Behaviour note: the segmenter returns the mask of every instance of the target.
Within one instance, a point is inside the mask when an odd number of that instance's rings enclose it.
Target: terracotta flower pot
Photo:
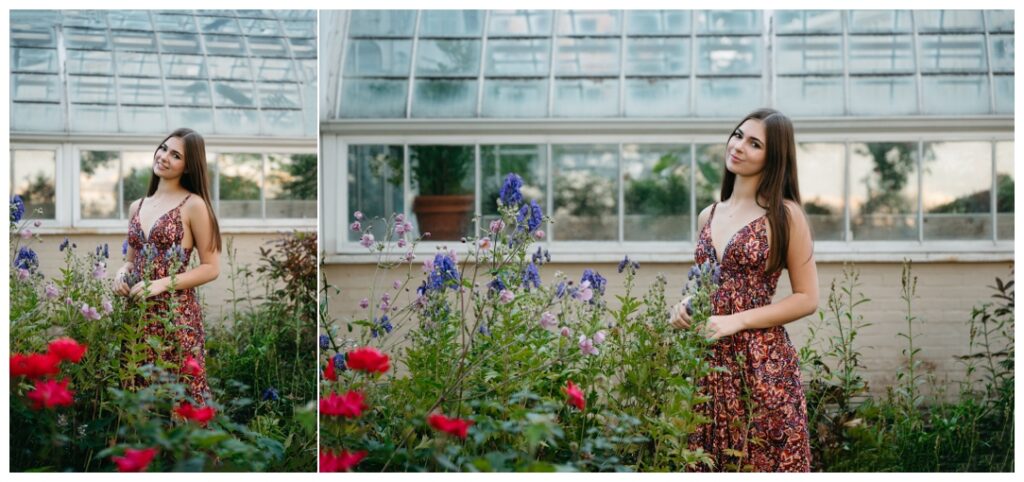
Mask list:
[[[417,215],[420,232],[431,232],[430,240],[458,240],[465,234],[474,209],[474,195],[420,195],[414,199],[412,211]]]

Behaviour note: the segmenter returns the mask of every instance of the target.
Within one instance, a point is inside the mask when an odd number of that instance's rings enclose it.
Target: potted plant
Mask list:
[[[416,216],[421,233],[430,231],[431,239],[454,240],[464,236],[474,210],[474,197],[470,174],[473,172],[473,148],[469,146],[414,146],[410,154],[410,176],[413,188],[418,190],[418,195],[414,198],[412,209]]]

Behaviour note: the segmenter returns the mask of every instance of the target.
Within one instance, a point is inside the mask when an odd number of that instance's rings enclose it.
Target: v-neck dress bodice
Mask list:
[[[723,367],[726,371],[714,371],[699,382],[702,391],[710,399],[696,408],[711,420],[689,436],[690,449],[702,448],[715,462],[715,468],[702,467],[698,470],[728,470],[736,465],[749,465],[759,471],[809,471],[811,458],[807,425],[806,402],[800,379],[799,359],[784,326],[745,330],[718,340],[710,349],[710,360],[713,367]],[[730,315],[771,304],[781,272],[766,273],[769,251],[766,216],[762,216],[741,227],[725,245],[720,261],[711,237],[711,224],[717,203],[699,234],[695,254],[695,263],[718,262],[720,266],[720,284],[712,299],[713,315]],[[749,400],[744,402],[744,392],[749,393]],[[735,453],[744,453],[742,460]]]
[[[165,340],[160,354],[153,349],[147,355],[149,363],[155,363],[157,356],[172,366],[177,367],[189,396],[199,403],[203,403],[210,394],[205,371],[205,335],[202,312],[194,287],[181,290],[167,291],[151,298],[152,302],[147,310],[148,323],[144,330],[146,337],[155,336]],[[142,199],[130,221],[127,241],[135,252],[129,285],[145,279],[153,281],[173,275],[177,276],[187,271],[193,250],[181,248],[185,229],[181,217],[181,210],[192,194],[189,194],[175,207],[159,216],[147,232],[142,227],[139,214],[146,199]],[[202,369],[199,375],[185,375],[184,362],[190,356],[196,360]],[[164,318],[176,327],[170,334],[165,326]]]

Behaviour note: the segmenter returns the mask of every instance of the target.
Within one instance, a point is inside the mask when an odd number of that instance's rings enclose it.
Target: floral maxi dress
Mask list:
[[[186,382],[188,395],[201,405],[208,398],[209,390],[205,367],[205,335],[201,308],[194,288],[181,290],[167,291],[151,298],[151,304],[147,310],[147,317],[154,318],[144,329],[146,337],[155,336],[165,341],[165,348],[159,356],[163,361],[182,370],[184,362],[189,356],[193,357],[202,369],[198,375],[182,375],[182,379]],[[131,274],[133,280],[142,280],[148,270],[152,270],[148,278],[155,280],[170,276],[176,257],[178,261],[177,276],[186,271],[193,248],[182,249],[181,244],[185,233],[180,210],[191,194],[174,208],[161,215],[153,224],[148,235],[143,230],[138,216],[145,198],[141,200],[129,224],[128,243],[135,251],[134,263]],[[169,321],[176,327],[170,338],[161,318],[167,317],[171,298],[176,297],[176,305]],[[155,363],[157,354],[151,351],[147,363]]]
[[[720,339],[711,346],[710,360],[713,366],[726,368],[727,372],[715,371],[700,381],[700,389],[710,399],[697,409],[712,420],[689,437],[690,450],[701,448],[716,462],[713,468],[702,466],[696,470],[712,470],[809,471],[811,462],[805,398],[801,384],[798,356],[783,325],[766,329],[748,329]],[[767,218],[762,216],[739,229],[725,247],[720,262],[711,239],[710,228],[717,202],[699,235],[695,256],[696,264],[710,260],[719,262],[721,271],[720,285],[712,300],[714,315],[729,315],[770,304],[781,273],[765,274],[769,251],[766,228]]]

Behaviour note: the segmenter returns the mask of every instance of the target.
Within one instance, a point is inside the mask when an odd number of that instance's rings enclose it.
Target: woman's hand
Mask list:
[[[687,304],[689,303],[692,296],[687,296],[679,303],[672,308],[671,311],[670,323],[677,329],[684,329],[689,327],[692,323],[691,314],[687,312]]]
[[[114,293],[121,296],[129,296],[131,292],[131,287],[126,283],[127,274],[124,269],[120,269],[116,274],[113,283]]]
[[[731,315],[720,315],[711,316],[705,326],[705,335],[712,340],[717,340],[723,337],[732,335],[744,329],[744,325],[742,321],[735,313]]]
[[[168,282],[166,278],[162,278],[151,282],[150,282],[148,295],[147,298],[151,298],[161,294],[168,290]],[[130,290],[129,296],[137,298],[141,298],[145,288],[145,281],[140,281],[133,286]]]

